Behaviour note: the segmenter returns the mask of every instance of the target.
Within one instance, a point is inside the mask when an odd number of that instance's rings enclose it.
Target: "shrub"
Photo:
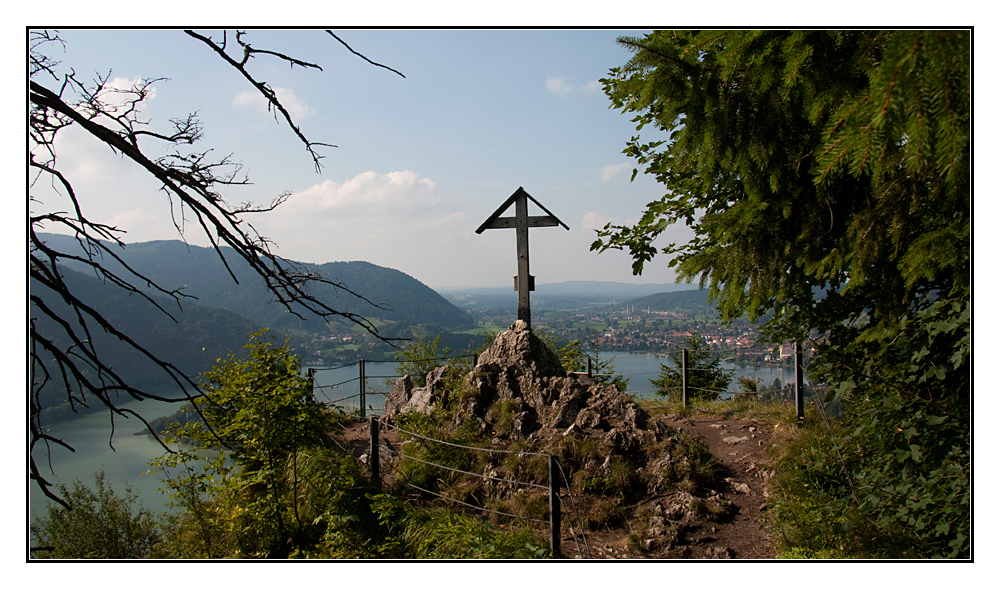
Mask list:
[[[142,507],[131,487],[126,486],[125,497],[118,496],[105,481],[105,474],[103,470],[95,472],[95,487],[91,489],[78,480],[74,481],[72,491],[61,484],[58,489],[72,509],[67,509],[59,505],[50,506],[44,518],[35,517],[29,528],[30,537],[33,544],[32,556],[38,558],[69,559],[128,559],[145,558],[160,535],[156,521],[151,511]]]

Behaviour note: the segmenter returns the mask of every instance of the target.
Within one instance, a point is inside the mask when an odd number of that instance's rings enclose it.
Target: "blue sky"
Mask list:
[[[539,283],[582,280],[664,283],[675,279],[664,258],[656,258],[641,277],[632,276],[629,256],[621,252],[592,253],[588,247],[604,222],[636,222],[647,203],[663,195],[660,187],[643,173],[630,183],[633,162],[620,153],[635,130],[629,117],[611,109],[598,81],[631,55],[615,42],[619,35],[640,35],[651,29],[565,30],[346,29],[336,33],[356,50],[407,75],[405,79],[364,62],[320,30],[250,30],[250,43],[319,64],[324,71],[303,70],[263,56],[255,59],[250,70],[275,87],[308,138],[339,146],[323,150],[325,168],[317,174],[302,145],[284,124],[276,122],[245,80],[205,47],[179,30],[85,30],[62,30],[66,48],[60,59],[84,78],[109,71],[122,81],[163,77],[143,111],[155,130],[168,120],[197,110],[206,127],[202,146],[243,163],[253,185],[226,191],[228,201],[266,203],[285,190],[293,194],[278,210],[253,218],[255,228],[276,242],[278,255],[309,262],[363,260],[404,271],[434,288],[511,286],[516,269],[513,231],[488,231],[478,236],[473,231],[520,185],[571,228],[539,228],[531,231],[531,270]],[[59,155],[92,219],[126,229],[126,241],[179,238],[170,218],[169,202],[145,173],[69,129],[60,136]],[[711,17],[714,25],[732,16],[745,28],[771,13],[722,3]],[[933,5],[918,2],[903,16],[889,7],[870,13],[875,20],[893,16],[896,27],[930,12]],[[657,243],[687,240],[691,232],[675,225]],[[960,1],[953,16],[969,25],[981,20]],[[31,210],[65,209],[65,203],[53,196]],[[197,227],[189,226],[184,236],[191,244],[207,244]],[[676,18],[661,7],[662,21],[683,26],[691,13]],[[975,40],[993,46],[988,27],[979,26]],[[816,14],[790,12],[788,17],[807,24]],[[405,19],[419,10],[385,12],[387,18]],[[604,19],[592,13],[579,18],[592,25]],[[644,129],[643,139],[662,139],[654,130]],[[573,14],[555,20],[570,23]],[[977,122],[993,116],[983,111]]]
[[[266,203],[284,190],[293,195],[277,210],[252,218],[260,233],[276,241],[279,255],[307,262],[363,260],[404,271],[432,287],[511,286],[516,267],[513,231],[473,232],[520,185],[570,227],[531,230],[531,268],[539,283],[579,280],[673,282],[664,258],[639,277],[632,277],[628,256],[615,251],[599,255],[588,250],[598,226],[635,220],[649,201],[663,194],[654,181],[641,175],[630,183],[632,164],[621,152],[635,128],[629,117],[611,109],[598,80],[631,55],[615,42],[618,35],[642,35],[642,30],[337,30],[338,36],[368,58],[403,72],[406,78],[364,62],[320,30],[249,31],[250,44],[319,64],[324,71],[290,69],[286,63],[260,55],[251,63],[251,71],[276,89],[309,139],[339,146],[323,150],[325,168],[317,175],[308,155],[284,122],[276,123],[252,87],[202,44],[177,30],[61,30],[67,48],[55,55],[87,80],[108,72],[121,82],[164,77],[142,109],[154,129],[196,110],[206,127],[202,144],[243,163],[253,185],[226,191],[228,201]],[[127,230],[126,242],[178,238],[165,195],[141,171],[81,134],[64,132],[58,153],[92,219]],[[207,244],[198,227],[189,225],[184,236],[191,244]],[[55,196],[38,207],[57,207]],[[686,229],[677,228],[676,235],[686,239]]]

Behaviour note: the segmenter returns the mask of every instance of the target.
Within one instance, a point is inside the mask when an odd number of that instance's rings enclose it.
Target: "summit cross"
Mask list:
[[[480,235],[485,229],[505,229],[514,228],[516,232],[518,274],[514,278],[514,287],[518,294],[518,319],[525,321],[528,327],[531,328],[530,309],[530,291],[534,291],[534,276],[530,276],[529,263],[528,228],[536,227],[563,226],[566,230],[570,229],[523,189],[519,187],[475,232]],[[539,216],[529,216],[527,212],[527,203],[529,199],[544,211],[547,215]],[[515,217],[500,217],[513,203],[515,207]]]

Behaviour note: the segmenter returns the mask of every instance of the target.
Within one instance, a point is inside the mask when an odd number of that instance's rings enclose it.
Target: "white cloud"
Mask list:
[[[275,86],[274,90],[276,97],[289,113],[294,121],[298,121],[304,119],[313,114],[314,110],[309,106],[297,98],[292,90]],[[268,103],[264,96],[258,91],[248,91],[241,92],[234,97],[233,102],[234,106],[255,106],[260,112],[267,112]]]
[[[108,108],[109,112],[117,114],[124,111],[123,105],[129,100],[133,100],[137,98],[137,94],[131,91],[134,87],[142,85],[143,81],[141,77],[137,77],[130,79],[119,77],[115,77],[106,83],[99,94],[100,101]],[[145,89],[146,93],[144,101],[152,100],[156,94],[155,86],[150,86]]]
[[[601,180],[608,181],[622,170],[628,167],[630,165],[627,163],[620,163],[622,164],[609,165],[602,168],[599,173]]]
[[[292,195],[286,204],[278,209],[323,215],[331,212],[341,216],[386,217],[398,217],[402,214],[413,215],[418,214],[428,207],[438,204],[441,200],[437,186],[431,179],[418,177],[414,171],[396,171],[383,174],[368,170],[342,183],[327,180]]]
[[[155,86],[151,85],[141,88],[145,83],[142,78],[137,76],[131,79],[120,77],[111,78],[105,82],[95,96],[96,101],[99,105],[98,109],[102,115],[97,118],[98,123],[117,128],[117,123],[110,123],[102,117],[112,117],[124,115],[130,110],[135,111],[128,117],[140,120],[144,119],[143,114],[144,105],[156,96]],[[82,102],[72,107],[78,112],[89,118],[94,116],[94,110],[90,102]],[[141,89],[144,93],[140,102],[136,102],[140,95],[137,89]]]
[[[561,95],[566,95],[575,92],[580,92],[587,93],[596,91],[601,88],[600,82],[596,80],[581,84],[577,84],[570,81],[564,77],[550,75],[546,80],[545,85],[548,91],[554,94]]]
[[[557,94],[564,95],[572,91],[572,86],[566,82],[565,78],[554,77],[550,76],[546,81],[546,88],[551,92]]]
[[[617,223],[617,219],[611,217],[607,217],[593,211],[591,211],[585,215],[581,224],[581,228],[590,230],[597,229],[602,229],[608,222]]]
[[[321,263],[339,260],[363,260],[412,273],[416,267],[424,270],[412,275],[422,280],[436,280],[455,271],[457,260],[465,261],[477,247],[483,247],[473,234],[476,224],[470,220],[467,212],[447,205],[447,199],[435,182],[409,170],[385,173],[365,172],[343,182],[327,180],[292,195],[286,202],[255,222],[255,227],[278,244],[277,253],[290,259]]]
[[[145,226],[151,224],[157,220],[149,213],[140,209],[133,209],[128,211],[124,211],[113,216],[105,223],[111,226],[127,231],[134,231]]]

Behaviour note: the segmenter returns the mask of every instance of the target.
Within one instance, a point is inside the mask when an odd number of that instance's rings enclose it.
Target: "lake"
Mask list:
[[[142,475],[151,459],[163,454],[164,450],[150,435],[132,435],[145,427],[136,419],[115,418],[116,433],[113,440],[114,450],[109,445],[110,419],[107,411],[47,425],[58,435],[76,448],[75,454],[53,444],[51,454],[52,465],[58,477],[49,473],[43,448],[36,448],[35,455],[40,471],[52,482],[63,482],[68,485],[76,478],[92,487],[94,472],[103,467],[108,481],[117,493],[123,496],[126,481],[132,486],[146,507],[156,512],[165,512],[168,498],[157,490],[162,484],[158,475]],[[669,358],[641,352],[602,353],[602,360],[612,359],[615,372],[630,378],[628,392],[639,398],[655,396],[655,391],[649,380],[658,377],[661,362],[670,362]],[[316,397],[323,402],[338,402],[351,408],[357,408],[359,389],[359,366],[355,364],[336,369],[321,369],[316,372]],[[777,377],[784,384],[794,382],[794,369],[789,367],[741,368],[725,362],[722,368],[734,370],[734,378],[729,390],[737,390],[736,376],[758,378],[768,385]],[[395,380],[397,362],[366,362],[368,390],[386,392]],[[123,405],[150,419],[171,414],[180,408],[181,404],[146,401],[134,401]],[[42,514],[49,502],[34,483],[29,483],[29,506],[33,513],[40,508]],[[368,393],[365,401],[380,414],[385,396]]]
[[[75,453],[55,444],[51,445],[50,459],[55,475],[50,472],[45,447],[39,443],[33,453],[40,474],[52,483],[62,483],[72,488],[72,480],[79,479],[92,489],[94,482],[94,473],[104,467],[106,480],[118,494],[123,496],[126,482],[131,485],[146,507],[158,512],[166,511],[165,505],[167,497],[158,491],[161,484],[158,475],[141,475],[142,471],[149,470],[148,461],[164,453],[163,447],[150,435],[132,435],[145,429],[144,424],[134,417],[129,418],[115,417],[115,434],[109,446],[111,427],[110,415],[106,410],[72,419],[44,424],[54,436],[62,439],[75,448]],[[148,420],[175,413],[183,404],[147,400],[126,402],[123,407],[135,411]],[[44,513],[49,502],[33,481],[29,481],[29,506],[32,513]]]
[[[612,360],[615,373],[621,373],[630,380],[627,392],[639,398],[655,396],[655,388],[649,380],[659,377],[661,363],[672,363],[671,358],[646,352],[615,352],[602,354],[601,361]],[[357,408],[359,399],[359,367],[357,363],[334,369],[318,368],[316,374],[317,398],[325,402],[338,402],[346,407]],[[366,406],[371,405],[380,414],[384,396],[371,394],[373,390],[386,393],[398,377],[396,373],[397,362],[366,362],[365,369],[367,384]],[[770,385],[777,377],[783,385],[795,382],[794,367],[741,367],[731,362],[722,362],[721,367],[726,371],[732,370],[734,375],[728,390],[735,391],[739,390],[738,376],[760,379],[765,385]]]
[[[655,397],[655,388],[649,380],[660,377],[660,363],[674,364],[669,357],[643,352],[614,352],[612,353],[602,353],[601,361],[612,360],[615,373],[621,373],[629,379],[628,392],[638,398]],[[795,372],[793,367],[741,367],[731,362],[724,362],[720,365],[725,371],[733,370],[733,378],[728,390],[734,392],[739,390],[738,376],[754,379],[760,379],[765,386],[770,385],[777,377],[783,385],[795,382]]]

